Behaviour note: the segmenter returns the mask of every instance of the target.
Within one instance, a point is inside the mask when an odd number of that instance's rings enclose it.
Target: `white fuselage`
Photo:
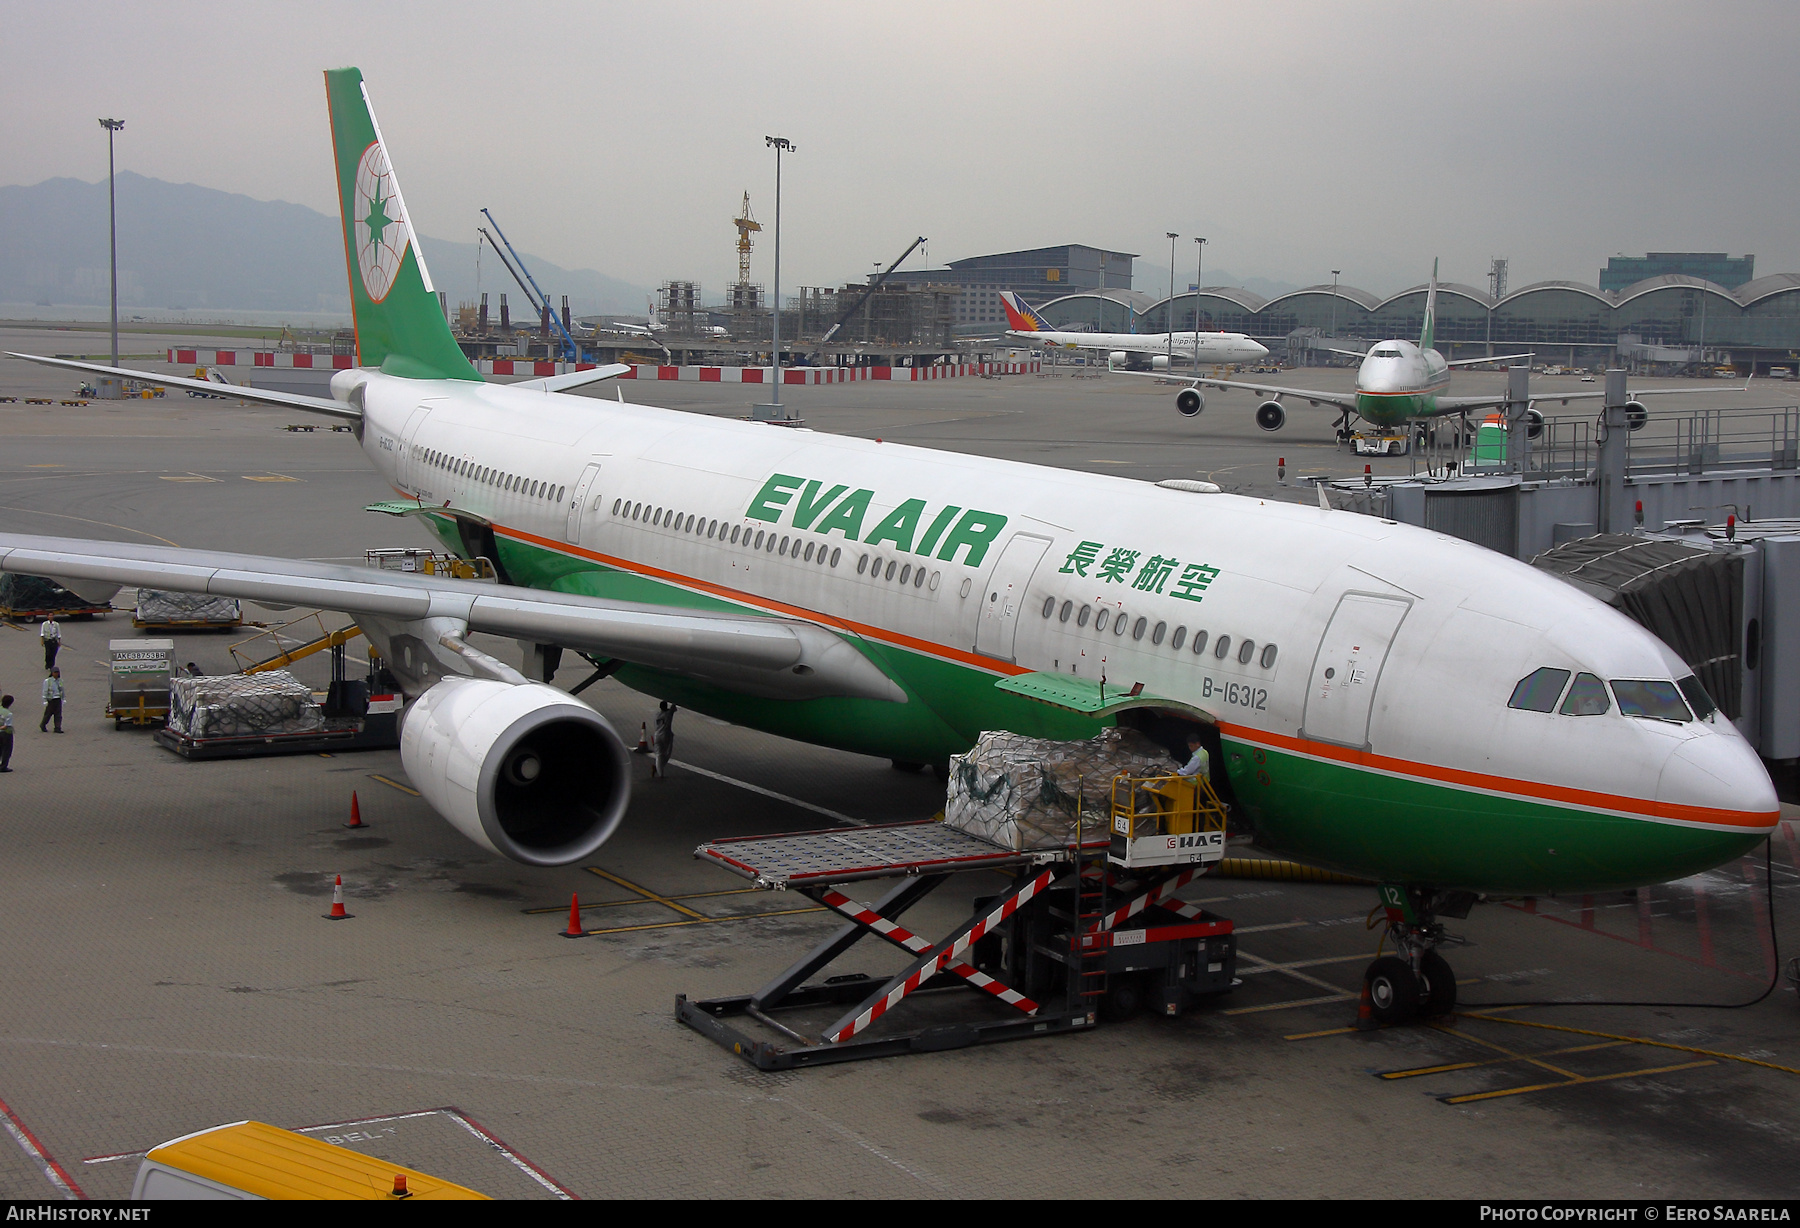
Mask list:
[[[364,449],[397,492],[489,519],[496,533],[584,567],[631,571],[657,584],[752,611],[810,620],[883,653],[912,654],[1000,678],[1034,670],[1144,687],[1216,716],[1222,728],[1243,739],[1318,737],[1332,684],[1320,653],[1346,595],[1403,610],[1390,646],[1363,664],[1373,696],[1348,742],[1388,763],[1415,765],[1436,780],[1525,780],[1637,819],[1682,812],[1679,807],[1762,813],[1776,809],[1768,778],[1747,743],[1723,717],[1675,724],[1623,716],[1551,717],[1507,707],[1516,683],[1543,665],[1592,673],[1603,679],[1679,679],[1691,671],[1640,625],[1546,573],[1451,537],[1354,513],[1226,495],[1185,493],[1131,480],[571,396],[447,381],[426,383],[348,371],[333,381],[340,396],[363,380]],[[866,542],[878,521],[917,499],[921,527],[948,506],[1004,514],[1006,527],[981,555]],[[868,504],[859,540],[826,510],[860,494]],[[769,497],[771,474],[818,483]],[[1143,578],[1154,555],[1169,565],[1162,584]],[[1202,630],[1208,650],[1190,650]]]
[[[1367,353],[1359,367],[1356,384],[1357,394],[1373,396],[1402,395],[1435,395],[1444,391],[1449,385],[1450,374],[1447,362],[1435,348],[1423,349],[1413,341],[1389,340],[1377,344]]]
[[[1196,354],[1196,334],[1190,331],[1171,334],[1126,334],[1050,331],[1033,332],[1009,330],[1008,336],[1033,344],[1053,348],[1105,352],[1120,352],[1140,357],[1172,356],[1175,361],[1193,361]],[[1256,361],[1268,355],[1268,349],[1243,333],[1198,332],[1198,357],[1201,364],[1236,363]]]

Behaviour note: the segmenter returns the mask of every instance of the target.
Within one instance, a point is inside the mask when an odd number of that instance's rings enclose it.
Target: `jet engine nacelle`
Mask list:
[[[1632,432],[1637,432],[1647,425],[1649,414],[1647,407],[1640,402],[1633,400],[1627,402],[1623,408],[1628,429]]]
[[[608,723],[592,709],[559,690],[537,683],[519,685],[477,678],[452,677],[434,684],[407,709],[401,729],[401,760],[409,779],[428,803],[456,829],[481,847],[529,865],[559,866],[587,858],[614,833],[625,812],[630,792],[630,754]]]
[[[1175,400],[1177,410],[1183,417],[1197,417],[1205,408],[1204,396],[1196,388],[1189,388],[1181,391],[1177,396]]]
[[[1254,416],[1255,423],[1261,429],[1268,432],[1279,431],[1285,424],[1286,418],[1285,409],[1278,400],[1269,400],[1258,406]]]
[[[1108,361],[1110,366],[1125,366],[1129,364],[1130,356],[1126,351],[1113,351],[1108,354]]]
[[[1169,370],[1171,363],[1170,357],[1165,354],[1163,355],[1153,355],[1150,359],[1150,365],[1152,370],[1161,371]]]

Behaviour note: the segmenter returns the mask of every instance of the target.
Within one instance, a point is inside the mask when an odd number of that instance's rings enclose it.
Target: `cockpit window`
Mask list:
[[[1537,670],[1520,681],[1515,687],[1508,704],[1510,708],[1547,713],[1554,711],[1559,698],[1570,677],[1570,671],[1556,668],[1545,667]]]
[[[1384,358],[1398,358],[1402,356],[1400,351],[1393,349],[1378,349],[1371,352],[1373,357]]]
[[[1612,706],[1605,685],[1599,678],[1590,673],[1583,672],[1577,675],[1575,681],[1563,703],[1560,710],[1563,715],[1581,716],[1606,714]]]
[[[1677,685],[1698,719],[1705,720],[1711,717],[1718,710],[1703,686],[1694,675],[1690,675],[1678,681]]]
[[[1674,682],[1658,680],[1613,681],[1612,688],[1622,713],[1627,716],[1684,723],[1693,719]]]

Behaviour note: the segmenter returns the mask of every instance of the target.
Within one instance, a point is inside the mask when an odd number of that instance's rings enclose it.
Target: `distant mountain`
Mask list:
[[[349,313],[340,220],[297,204],[264,201],[190,184],[175,184],[126,172],[117,175],[120,307],[137,312],[165,308]],[[0,302],[105,305],[109,298],[107,185],[60,177],[27,187],[0,187]],[[642,311],[646,289],[591,270],[566,270],[527,252],[531,271],[555,302],[566,292],[576,312]],[[453,309],[459,301],[475,299],[473,244],[423,238],[437,288],[446,293]],[[516,306],[525,301],[496,260],[488,262],[495,276],[483,276],[495,314],[502,289]]]
[[[1206,285],[1210,287],[1236,287],[1246,289],[1269,300],[1302,287],[1283,281],[1259,277],[1244,278],[1223,269],[1208,268],[1203,271]],[[1169,271],[1167,266],[1161,266],[1142,259],[1134,261],[1133,288],[1160,300],[1168,293]],[[1194,271],[1191,267],[1185,272],[1176,274],[1176,294],[1186,294],[1193,281]]]

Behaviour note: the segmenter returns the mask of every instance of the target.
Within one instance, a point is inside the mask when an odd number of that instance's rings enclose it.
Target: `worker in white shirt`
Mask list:
[[[1187,743],[1190,754],[1188,761],[1178,769],[1178,775],[1186,777],[1210,776],[1210,758],[1198,733],[1194,733],[1189,736]]]
[[[0,773],[11,772],[9,764],[13,746],[13,716],[12,707],[14,700],[13,695],[0,695]]]
[[[59,734],[63,732],[62,723],[64,689],[60,679],[60,669],[52,668],[43,683],[42,690],[44,705],[43,717],[40,722],[40,732],[46,731],[47,726],[54,720],[55,732]]]
[[[44,654],[44,667],[47,671],[56,665],[56,658],[61,645],[62,634],[60,626],[55,620],[53,615],[47,615],[41,623],[40,632]]]

